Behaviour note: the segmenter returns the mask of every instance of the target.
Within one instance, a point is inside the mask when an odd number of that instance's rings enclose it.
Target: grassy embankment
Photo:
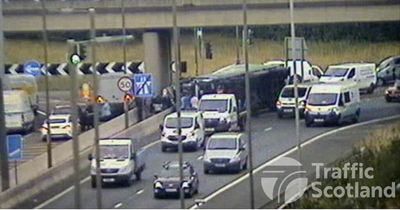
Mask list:
[[[326,179],[322,180],[322,186],[333,186],[333,188],[340,186],[345,187],[349,182],[351,186],[355,186],[355,182],[358,182],[360,186],[381,186],[383,187],[390,186],[393,181],[399,186],[400,182],[400,169],[398,160],[400,156],[400,124],[398,123],[383,129],[375,131],[355,148],[352,156],[348,159],[342,160],[336,165],[341,168],[345,162],[356,163],[363,163],[364,169],[371,166],[373,169],[373,179],[368,179],[366,178],[360,179],[356,177],[356,179]],[[340,198],[328,198],[324,197],[320,198],[313,198],[307,192],[301,200],[296,202],[294,208],[328,208],[326,209],[338,208],[400,208],[400,189],[396,190],[395,198],[350,198],[346,197]]]
[[[400,41],[374,43],[341,41],[329,42],[322,42],[308,41],[308,60],[314,64],[319,65],[324,68],[329,64],[336,63],[354,61],[367,61],[378,62],[382,59],[388,56],[400,54]],[[204,63],[199,65],[199,74],[211,72],[219,68],[233,63],[236,57],[235,44],[235,39],[230,37],[222,37],[214,34],[205,37],[205,40],[211,41],[214,54],[214,59],[210,60],[204,60]],[[43,53],[41,44],[41,40],[9,40],[5,41],[7,63],[22,63],[29,59],[36,59],[43,62]],[[249,58],[251,63],[261,63],[268,60],[284,58],[283,42],[256,39],[249,49]],[[123,61],[122,48],[120,44],[100,44],[97,50],[97,60],[103,62],[115,61],[118,62]],[[188,61],[188,73],[183,76],[195,76],[194,53],[193,39],[187,36],[182,39],[182,60]],[[64,42],[51,42],[49,48],[49,62],[54,63],[60,63],[65,62],[67,46]],[[133,61],[142,61],[144,56],[143,45],[140,41],[129,42],[127,59]],[[66,80],[61,78],[53,79],[51,86],[55,89],[65,89],[66,85]]]

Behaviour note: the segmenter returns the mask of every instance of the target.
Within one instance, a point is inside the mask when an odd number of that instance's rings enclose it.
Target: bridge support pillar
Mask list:
[[[144,65],[146,73],[151,73],[153,76],[153,84],[154,92],[156,95],[161,93],[161,90],[170,84],[170,68],[169,66],[171,61],[170,38],[170,33],[167,31],[148,31],[143,33],[144,55]]]

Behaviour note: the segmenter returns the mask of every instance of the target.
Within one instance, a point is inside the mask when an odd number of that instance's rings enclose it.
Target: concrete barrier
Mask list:
[[[53,155],[54,167],[50,169],[47,169],[47,155],[43,154],[25,163],[18,166],[19,176],[19,185],[15,186],[15,184],[7,191],[0,193],[0,208],[12,208],[24,201],[34,196],[47,191],[51,187],[69,178],[73,175],[72,158],[72,141],[70,141],[53,148]],[[164,119],[165,115],[172,111],[169,109],[138,123],[136,117],[137,116],[136,109],[130,111],[129,115],[130,117],[130,125],[136,124],[130,128],[128,132],[137,134],[137,136],[132,136],[132,138],[138,139],[140,145],[144,145],[151,142],[147,142],[145,137],[157,131],[159,123]],[[81,170],[87,171],[89,166],[89,161],[87,161],[87,156],[91,151],[94,140],[94,130],[87,131],[79,136],[80,160]],[[122,115],[104,124],[100,125],[100,137],[107,137],[114,136],[119,132],[124,130],[124,116]]]

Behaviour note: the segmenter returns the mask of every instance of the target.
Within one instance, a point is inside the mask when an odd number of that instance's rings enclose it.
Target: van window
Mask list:
[[[342,68],[332,67],[328,67],[328,68],[324,75],[322,76],[337,77],[342,77],[346,75],[348,71],[348,68]]]
[[[181,117],[181,127],[184,128],[188,128],[192,127],[193,123],[193,118],[187,117]],[[178,123],[178,122],[177,118],[176,118],[170,117],[172,118],[168,118],[166,121],[165,127],[168,128],[176,128]]]
[[[223,99],[224,100],[200,100],[200,105],[199,109],[202,111],[211,111],[226,112],[228,108],[228,101]]]
[[[344,95],[344,101],[345,103],[349,103],[351,100],[350,96],[350,92],[345,92]]]
[[[321,76],[321,72],[317,69],[318,68],[312,67],[313,75],[318,76],[316,77],[320,77]]]
[[[348,77],[349,79],[354,77],[355,75],[355,69],[354,68],[350,70],[352,71],[349,72],[347,79]]]
[[[335,105],[337,100],[337,94],[335,93],[311,93],[309,97],[308,102],[309,105],[320,106],[324,106]]]

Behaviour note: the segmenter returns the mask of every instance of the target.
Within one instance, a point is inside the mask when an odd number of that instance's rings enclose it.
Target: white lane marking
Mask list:
[[[265,128],[264,131],[265,132],[271,131],[272,129],[272,127],[268,127],[270,128]]]
[[[196,159],[198,160],[202,160],[203,159],[203,155],[201,155]]]
[[[37,113],[41,115],[46,116],[46,113],[40,110],[37,110]]]
[[[116,204],[115,203],[114,208],[118,208],[122,206],[123,204],[121,202]]]
[[[139,195],[143,193],[145,191],[142,189],[138,191],[137,190],[136,195]]]
[[[60,193],[53,197],[41,204],[35,207],[34,209],[40,209],[56,200],[68,193],[70,191],[74,189],[74,186],[71,186]],[[84,179],[80,181],[80,184],[82,184],[90,180],[90,176],[89,176]]]
[[[63,196],[75,188],[74,187],[73,185],[62,192],[58,194],[41,204],[34,208],[35,209],[40,209],[51,203],[56,200]],[[143,149],[147,149],[161,142],[161,140],[157,140],[157,141],[151,143],[143,147]],[[90,175],[79,182],[82,184],[88,181],[89,181],[91,176]],[[140,194],[143,193],[142,191]]]
[[[301,144],[301,148],[320,139],[329,135],[345,130],[369,124],[395,119],[400,118],[400,115],[396,115],[394,116],[377,119],[367,121],[347,126],[332,130],[322,134],[318,135],[315,137]],[[206,198],[202,199],[206,202],[207,202],[225,191],[233,187],[243,181],[249,177],[249,173],[246,173],[246,174],[242,176],[230,183],[224,186],[208,196]],[[293,147],[293,148],[275,157],[269,161],[268,161],[255,169],[254,168],[253,174],[257,173],[264,169],[266,167],[277,161],[279,159],[297,150],[297,147]],[[195,209],[198,207],[196,204],[192,206],[188,209]]]

